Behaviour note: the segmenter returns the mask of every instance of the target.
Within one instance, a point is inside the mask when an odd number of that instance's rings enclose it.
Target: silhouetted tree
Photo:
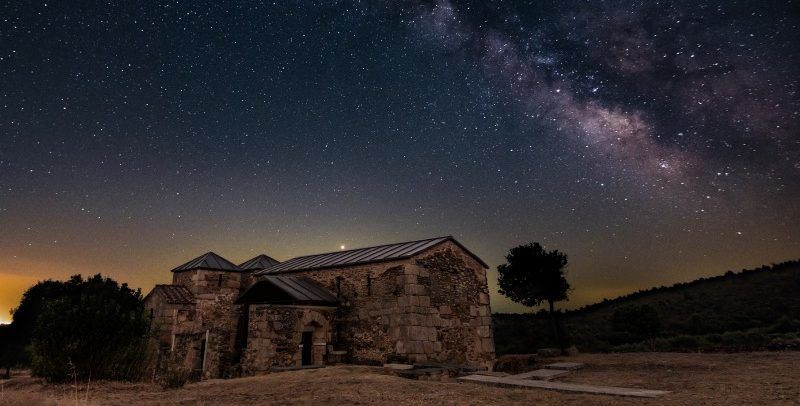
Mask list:
[[[506,263],[498,266],[498,274],[499,292],[514,301],[528,307],[534,307],[546,302],[549,308],[549,312],[554,335],[562,351],[564,346],[557,323],[554,307],[555,302],[567,300],[570,286],[566,279],[565,270],[568,261],[567,255],[556,250],[547,251],[538,243],[531,243],[510,249],[506,257]]]
[[[15,361],[13,358],[13,347],[11,326],[7,324],[0,324],[0,367],[5,369],[4,373],[0,375],[0,379],[10,379],[10,368],[15,365]]]
[[[5,367],[7,374],[12,366],[30,366],[30,347],[33,331],[36,325],[36,321],[44,303],[64,293],[67,284],[59,281],[46,280],[37,283],[25,292],[18,307],[11,310],[12,323],[4,327],[0,337],[0,366]]]
[[[135,379],[144,360],[149,322],[144,312],[140,290],[131,290],[127,285],[96,275],[85,280],[79,274],[66,281],[42,281],[27,290],[20,305],[13,313],[13,321],[10,327],[11,342],[19,354],[27,352],[19,349],[29,349],[32,357],[31,364],[34,373],[53,381],[66,380],[74,372],[78,378],[105,379]]]

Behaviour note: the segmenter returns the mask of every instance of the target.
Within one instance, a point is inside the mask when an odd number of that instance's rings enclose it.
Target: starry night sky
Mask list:
[[[211,249],[237,263],[262,252],[284,261],[292,256],[451,234],[495,267],[509,247],[535,240],[570,254],[571,308],[638,289],[800,257],[800,57],[800,8],[795,1],[604,1],[477,1],[163,2],[149,4],[11,1],[0,4],[0,308],[12,308],[24,288],[38,279],[101,272],[145,290],[170,280],[170,268]],[[521,310],[495,294],[493,310]]]

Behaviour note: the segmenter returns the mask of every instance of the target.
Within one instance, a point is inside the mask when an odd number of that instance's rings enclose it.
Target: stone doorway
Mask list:
[[[313,350],[314,346],[313,339],[313,331],[304,331],[301,336],[302,356],[301,365],[313,365]]]
[[[200,347],[198,353],[199,356],[195,362],[195,368],[201,375],[204,371],[205,365],[206,349],[207,351],[206,344],[207,346],[206,339],[202,339],[200,343]]]

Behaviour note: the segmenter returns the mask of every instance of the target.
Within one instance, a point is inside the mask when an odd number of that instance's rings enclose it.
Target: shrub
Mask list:
[[[148,320],[144,313],[140,292],[129,289],[126,284],[119,285],[113,280],[96,275],[84,280],[78,275],[63,283],[63,288],[59,295],[45,300],[38,315],[32,337],[32,371],[49,381],[63,381],[74,378],[79,380],[92,379],[132,380],[138,379],[146,364]]]
[[[769,329],[769,332],[774,333],[783,333],[796,332],[800,331],[800,320],[791,318],[788,316],[783,316],[775,322]]]
[[[678,351],[693,350],[697,350],[700,346],[700,342],[697,337],[691,336],[682,335],[669,339],[670,349]]]
[[[612,325],[615,331],[627,333],[630,337],[628,342],[638,342],[646,339],[650,340],[651,348],[655,347],[653,341],[661,329],[661,321],[657,311],[654,307],[648,304],[641,305],[629,305],[621,308],[615,311],[612,316]]]
[[[531,370],[536,369],[536,356],[532,354],[509,354],[498,357],[494,365],[494,371],[500,372],[504,372],[512,374],[517,374],[530,371]]]
[[[721,342],[722,346],[732,349],[740,349],[746,347],[746,342],[745,333],[738,331],[737,331],[723,333]]]
[[[171,360],[166,366],[162,374],[160,382],[162,387],[165,389],[173,389],[182,388],[191,379],[192,375],[190,370],[182,366],[175,360]]]

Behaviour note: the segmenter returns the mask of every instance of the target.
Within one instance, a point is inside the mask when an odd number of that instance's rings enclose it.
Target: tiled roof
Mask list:
[[[167,303],[176,304],[185,304],[194,303],[194,297],[187,287],[180,285],[165,285],[161,284],[155,286],[153,290],[150,294],[158,294],[164,297]]]
[[[239,265],[239,267],[245,270],[256,270],[265,269],[280,263],[280,262],[264,254],[261,254]]]
[[[241,271],[241,268],[224,258],[213,252],[209,252],[173,269],[172,272],[199,269],[223,270],[226,271]]]
[[[445,241],[452,241],[477,260],[483,267],[489,267],[481,260],[450,236],[419,240],[364,248],[298,257],[294,258],[260,271],[256,271],[255,275],[269,275],[289,272],[347,266],[368,263],[390,261],[408,258]]]
[[[338,300],[336,296],[328,290],[309,278],[305,277],[275,276],[266,276],[260,279],[243,293],[237,301],[237,303],[243,303],[247,302],[256,303],[278,303],[289,302],[299,304],[310,304],[335,305]],[[285,293],[291,299],[276,297],[273,290],[273,295],[269,296],[269,288],[274,287]]]

